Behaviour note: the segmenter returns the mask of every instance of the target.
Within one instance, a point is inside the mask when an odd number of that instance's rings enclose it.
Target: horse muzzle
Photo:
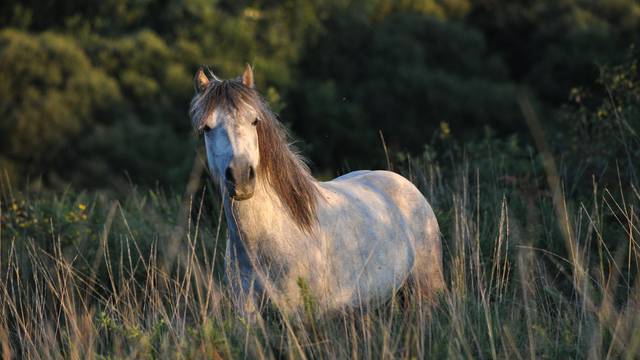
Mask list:
[[[254,167],[244,162],[240,162],[232,161],[225,171],[225,184],[230,198],[239,201],[246,200],[252,197],[254,193],[256,180],[255,171]]]
[[[231,184],[231,188],[228,183],[227,185],[227,189],[229,197],[236,201],[241,201],[249,199],[253,196],[254,192],[253,188],[249,190],[245,189],[239,191],[237,188],[232,185]]]

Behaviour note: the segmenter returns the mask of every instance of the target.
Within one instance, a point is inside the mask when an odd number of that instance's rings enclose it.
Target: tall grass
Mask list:
[[[640,232],[638,184],[621,182],[616,190],[593,185],[591,198],[583,201],[537,189],[512,179],[497,163],[488,179],[471,162],[463,162],[445,175],[442,168],[428,161],[412,161],[403,173],[419,187],[434,206],[443,233],[445,268],[448,290],[434,308],[410,289],[403,289],[384,306],[366,313],[356,310],[301,326],[268,311],[256,323],[247,323],[236,317],[221,273],[225,231],[219,203],[206,187],[194,183],[186,196],[171,196],[158,191],[133,191],[123,199],[103,194],[65,192],[61,194],[18,192],[5,180],[0,187],[0,344],[3,358],[435,358],[581,358],[638,357],[640,340],[639,236]]]

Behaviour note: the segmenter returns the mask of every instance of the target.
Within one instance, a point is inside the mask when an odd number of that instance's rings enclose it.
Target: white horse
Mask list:
[[[419,190],[409,181],[396,173],[385,171],[355,171],[327,182],[318,182],[310,174],[300,157],[291,150],[282,127],[255,89],[252,69],[248,64],[242,76],[232,80],[220,80],[200,67],[195,76],[196,93],[191,103],[190,114],[195,127],[203,131],[208,165],[221,190],[229,235],[226,253],[227,274],[235,300],[235,306],[242,315],[252,317],[259,309],[261,300],[267,298],[285,313],[292,313],[302,309],[310,298],[321,313],[353,307],[374,305],[386,300],[409,279],[430,300],[444,288],[440,233],[434,212]]]

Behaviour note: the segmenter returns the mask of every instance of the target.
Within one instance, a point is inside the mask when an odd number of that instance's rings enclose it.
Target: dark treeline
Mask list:
[[[295,135],[317,174],[329,175],[360,167],[384,168],[386,159],[379,134],[383,134],[393,162],[411,157],[443,158],[446,152],[459,149],[480,159],[488,142],[499,152],[530,167],[529,132],[518,102],[525,95],[534,105],[552,148],[562,150],[566,172],[579,175],[595,169],[621,168],[633,174],[639,146],[624,136],[638,130],[638,78],[635,46],[640,36],[640,5],[635,1],[540,0],[532,1],[410,0],[170,1],[78,0],[40,1],[3,1],[0,10],[0,168],[14,182],[30,181],[54,188],[68,184],[91,188],[121,188],[129,179],[136,184],[167,187],[183,186],[193,164],[197,141],[188,122],[188,104],[193,90],[192,77],[199,64],[209,64],[221,78],[237,77],[246,62],[253,64],[259,89]],[[571,163],[571,158],[590,161]]]

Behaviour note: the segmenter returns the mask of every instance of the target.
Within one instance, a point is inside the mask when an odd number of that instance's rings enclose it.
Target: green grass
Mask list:
[[[557,180],[532,190],[524,178],[511,179],[507,170],[496,167],[487,172],[468,162],[447,172],[431,162],[413,162],[403,173],[416,183],[433,205],[443,231],[445,270],[449,289],[434,308],[406,288],[381,308],[365,313],[355,310],[305,326],[280,318],[272,309],[253,325],[236,318],[221,273],[225,234],[215,190],[192,185],[186,196],[175,196],[156,191],[134,190],[122,197],[98,193],[19,192],[4,181],[0,187],[0,342],[3,358],[305,358],[575,358],[638,357],[640,341],[640,295],[639,278],[640,196],[638,184],[621,181],[618,189],[593,186],[590,198],[567,198]]]

